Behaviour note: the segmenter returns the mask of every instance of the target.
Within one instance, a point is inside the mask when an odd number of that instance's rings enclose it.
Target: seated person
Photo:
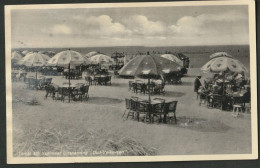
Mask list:
[[[213,85],[212,88],[212,94],[218,94],[219,90],[218,92],[218,86],[217,85]]]
[[[218,93],[219,95],[223,95],[224,91],[223,93],[224,89],[223,91],[223,84],[222,86],[218,86]]]
[[[83,71],[82,74],[82,79],[86,79],[84,78],[89,76],[89,75],[88,71]]]

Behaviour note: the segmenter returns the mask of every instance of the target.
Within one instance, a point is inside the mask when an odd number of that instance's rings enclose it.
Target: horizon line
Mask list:
[[[11,49],[16,49],[29,48],[33,48],[31,49],[36,48],[34,49],[39,48],[99,48],[103,47],[105,48],[116,47],[142,47],[146,48],[155,47],[197,47],[206,46],[204,47],[209,46],[209,47],[212,46],[251,46],[248,44],[232,44],[224,45],[226,44],[223,44],[219,45],[190,45],[184,46],[186,45],[170,46],[144,46],[140,45],[140,46],[139,45],[135,46],[90,46],[92,47],[84,46],[80,46],[66,47],[68,46],[62,47],[14,47]]]

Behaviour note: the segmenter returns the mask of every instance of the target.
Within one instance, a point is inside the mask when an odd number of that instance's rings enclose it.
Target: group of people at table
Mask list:
[[[240,74],[236,73],[225,75],[221,73],[217,74],[215,74],[213,78],[206,78],[204,81],[204,86],[202,86],[201,81],[201,76],[197,76],[197,77],[194,82],[194,90],[197,94],[197,99],[199,99],[199,104],[201,105],[202,103],[207,104],[207,107],[214,108],[219,108],[222,110],[233,110],[234,105],[238,105],[242,107],[242,111],[245,111],[247,107],[246,106],[247,102],[249,105],[250,101],[250,89],[249,80],[246,80],[244,74]]]

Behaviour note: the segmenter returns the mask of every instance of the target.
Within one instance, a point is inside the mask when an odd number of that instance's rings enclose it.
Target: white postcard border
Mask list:
[[[6,67],[6,103],[7,137],[7,163],[10,164],[35,163],[67,163],[90,162],[146,162],[169,161],[184,161],[207,160],[239,160],[258,159],[258,143],[257,120],[257,72],[256,47],[255,2],[252,0],[240,0],[238,1],[196,1],[174,2],[164,2],[142,3],[110,3],[76,4],[60,4],[38,5],[9,5],[5,6],[5,31],[6,53],[5,61]],[[104,157],[33,157],[13,157],[12,130],[12,99],[11,76],[11,29],[11,10],[16,9],[50,9],[73,8],[99,8],[132,7],[154,7],[161,6],[159,7],[168,6],[211,6],[214,5],[248,5],[249,17],[250,63],[250,69],[251,89],[255,91],[251,91],[251,124],[252,146],[252,154],[236,154],[214,155],[178,155],[156,156],[126,156]]]

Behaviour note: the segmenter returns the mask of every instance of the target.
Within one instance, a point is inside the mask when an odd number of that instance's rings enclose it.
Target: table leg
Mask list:
[[[167,115],[165,112],[163,119],[163,123],[166,123]]]

